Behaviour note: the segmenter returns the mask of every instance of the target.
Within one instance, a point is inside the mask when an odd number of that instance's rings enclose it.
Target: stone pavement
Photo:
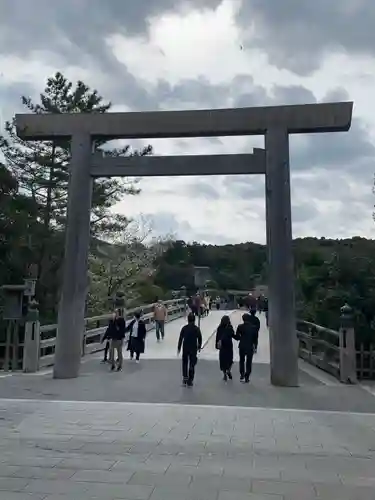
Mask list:
[[[49,372],[38,374],[14,374],[0,379],[0,500],[277,500],[375,500],[375,396],[358,386],[345,386],[314,375],[314,371],[300,370],[300,388],[279,388],[269,385],[268,331],[262,321],[258,354],[255,358],[251,385],[239,384],[237,365],[233,369],[234,381],[222,382],[214,341],[215,329],[224,311],[214,312],[201,322],[205,345],[198,362],[196,382],[193,388],[181,387],[181,361],[176,355],[178,334],[183,321],[168,324],[164,342],[156,343],[153,331],[147,338],[147,351],[139,366],[126,359],[123,372],[110,372],[108,366],[100,364],[101,355],[91,357],[82,367],[81,377],[74,380],[53,380]],[[243,312],[233,312],[230,317],[235,327]]]
[[[264,409],[119,403],[76,402],[0,401],[0,500],[85,500],[89,499],[112,500],[311,500],[373,500],[375,491],[375,415],[368,415]]]

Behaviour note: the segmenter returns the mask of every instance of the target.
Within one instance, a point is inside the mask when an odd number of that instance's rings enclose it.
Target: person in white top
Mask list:
[[[136,358],[136,362],[139,363],[140,358],[140,354],[144,353],[145,349],[146,326],[144,322],[141,318],[141,312],[136,312],[133,320],[129,324],[126,329],[126,331],[130,332],[127,350],[130,351],[130,359],[133,360],[135,354]]]

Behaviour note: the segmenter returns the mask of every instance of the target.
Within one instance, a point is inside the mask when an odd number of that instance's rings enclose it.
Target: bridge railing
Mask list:
[[[112,313],[88,318],[85,318],[85,329],[82,339],[82,356],[94,353],[104,349],[104,345],[101,341],[106,329]],[[39,356],[38,369],[53,365],[56,342],[57,328],[57,324],[52,325],[45,325],[40,327]],[[154,304],[145,304],[129,310],[125,311],[124,316],[126,320],[130,320],[138,309],[143,311],[142,319],[145,320],[147,332],[155,327],[152,309]],[[167,321],[171,321],[185,315],[185,299],[174,299],[164,302],[168,312]]]
[[[340,379],[340,334],[339,332],[313,323],[301,320],[297,320],[297,335],[299,342],[299,355],[302,359],[339,379]]]
[[[311,364],[332,375],[344,383],[357,383],[357,355],[355,345],[355,337],[353,316],[352,309],[346,303],[340,310],[340,327],[338,331],[315,324],[307,321],[297,320],[296,328],[299,345],[299,355],[302,359]]]

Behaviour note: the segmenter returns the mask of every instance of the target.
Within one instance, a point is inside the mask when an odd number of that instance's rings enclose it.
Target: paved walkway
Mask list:
[[[89,499],[114,500],[373,500],[375,488],[375,415],[367,415],[262,409],[119,403],[76,402],[0,401],[1,424],[0,498],[6,500],[85,500]]]
[[[214,341],[215,330],[223,312],[214,312],[201,322],[205,345],[198,362],[196,383],[193,388],[181,388],[181,362],[176,355],[178,336],[183,320],[167,325],[165,342],[156,343],[154,331],[148,334],[146,353],[139,366],[126,359],[123,372],[110,372],[108,366],[100,364],[101,355],[94,356],[83,364],[81,376],[74,381],[53,380],[50,373],[35,375],[18,374],[0,379],[0,500],[326,500],[375,500],[375,396],[359,387],[330,383],[301,367],[300,377],[301,387],[292,389],[272,387],[269,382],[269,353],[268,332],[263,322],[250,385],[240,384],[234,367],[234,381],[222,382]],[[232,312],[231,317],[234,327],[240,320],[242,312]]]
[[[151,330],[146,337],[146,346],[144,358],[147,359],[172,359],[176,357],[178,339],[181,329],[187,322],[186,318],[181,318],[165,324],[165,337],[163,341],[157,342],[155,330]],[[211,311],[209,315],[201,319],[201,324],[200,324],[203,342],[204,347],[209,341],[215,337],[217,327],[223,314],[233,315],[234,311]],[[124,350],[124,357],[128,357]]]

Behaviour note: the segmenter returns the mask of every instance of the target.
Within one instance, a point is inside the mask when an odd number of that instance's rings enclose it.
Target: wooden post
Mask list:
[[[271,369],[271,384],[279,386],[294,387],[298,386],[298,343],[296,331],[295,303],[294,294],[294,274],[292,236],[289,153],[288,131],[282,128],[268,129],[265,136],[266,156],[266,215],[269,279],[269,314]]]
[[[58,318],[58,326],[53,374],[54,378],[61,379],[76,378],[79,374],[82,351],[82,339],[85,329],[85,307],[87,291],[87,270],[90,239],[90,222],[93,182],[90,174],[91,160],[91,140],[90,135],[84,133],[80,135],[73,135],[71,142],[71,153],[70,176],[68,196],[68,206],[63,279]]]

